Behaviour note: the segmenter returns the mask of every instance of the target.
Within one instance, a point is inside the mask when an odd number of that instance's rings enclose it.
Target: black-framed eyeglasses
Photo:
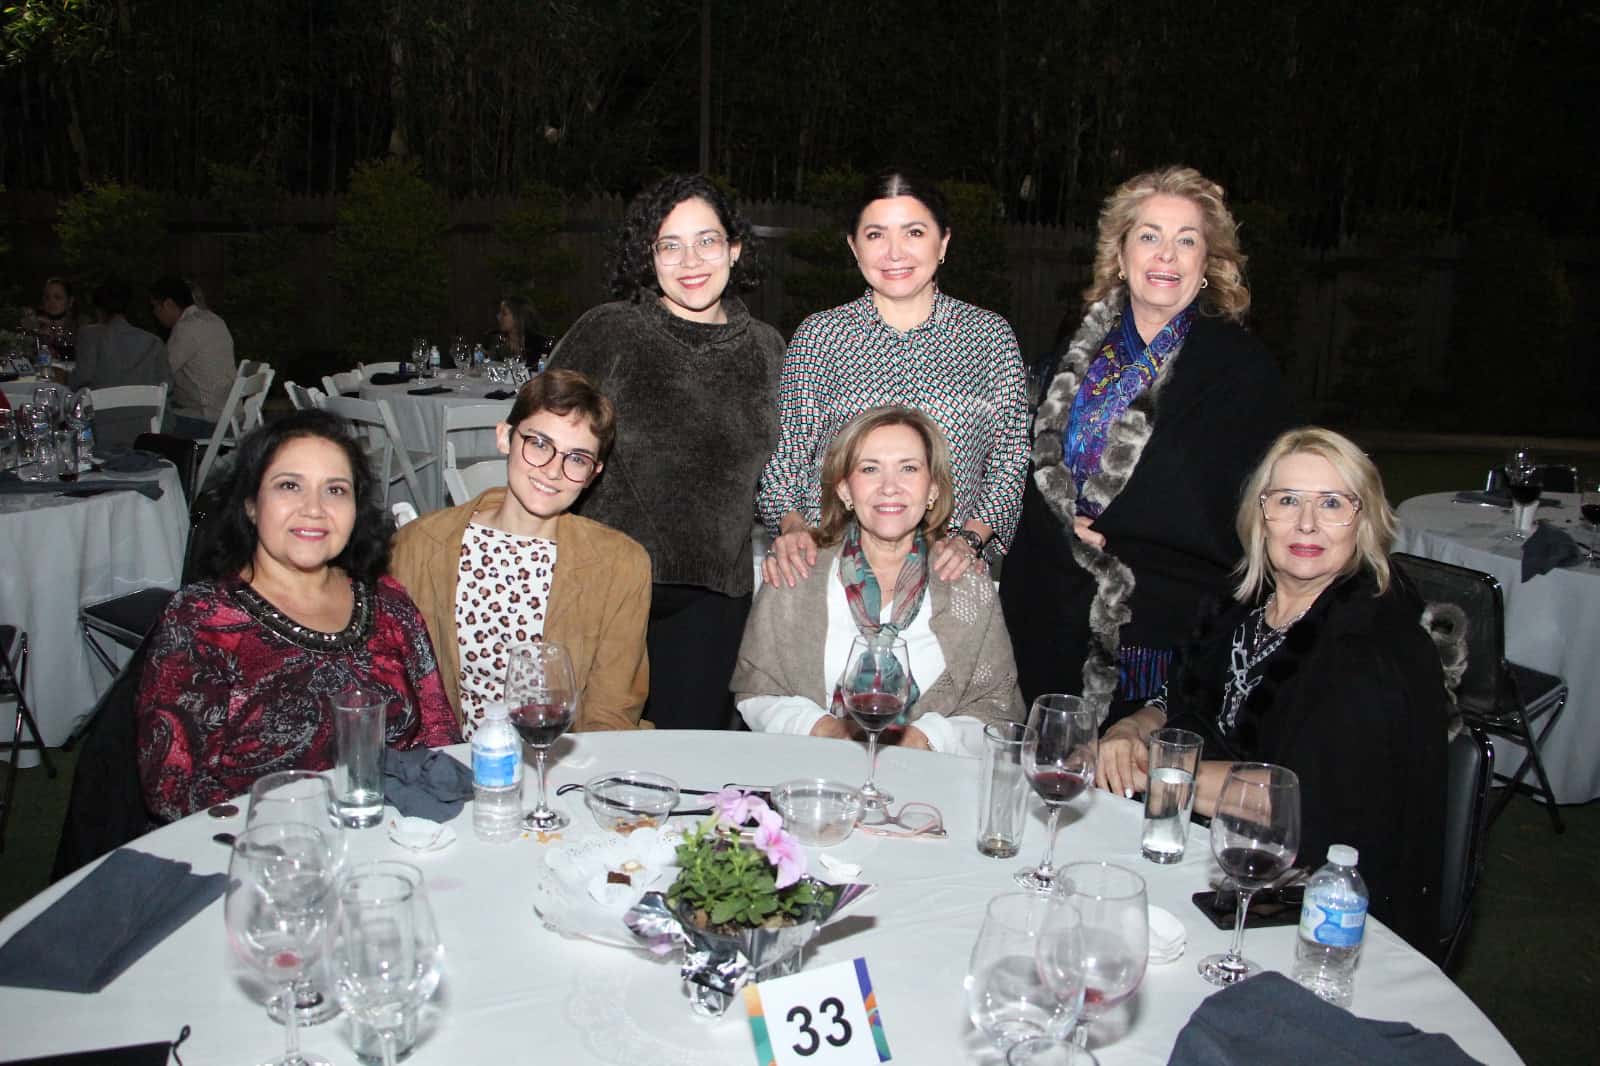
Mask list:
[[[727,255],[728,245],[726,236],[719,232],[706,232],[686,241],[670,238],[659,240],[652,246],[656,259],[664,266],[677,266],[684,262],[690,249],[694,250],[698,259],[703,262],[718,262]]]
[[[593,477],[599,467],[598,460],[588,452],[580,450],[560,451],[549,439],[538,433],[519,433],[523,460],[530,466],[543,469],[557,456],[561,456],[561,471],[568,480],[578,484],[584,484]]]
[[[1270,522],[1297,521],[1307,500],[1312,501],[1314,522],[1320,526],[1346,527],[1354,522],[1361,508],[1361,500],[1354,495],[1335,492],[1317,492],[1279,488],[1262,493],[1259,498],[1264,518]]]

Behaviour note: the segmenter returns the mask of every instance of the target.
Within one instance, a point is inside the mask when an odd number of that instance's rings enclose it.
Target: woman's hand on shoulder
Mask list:
[[[817,560],[817,545],[810,531],[802,527],[782,534],[773,541],[762,564],[762,573],[764,582],[773,587],[784,585],[792,588],[808,577]]]
[[[952,582],[958,580],[974,569],[981,571],[984,567],[984,561],[966,540],[958,536],[946,536],[938,541],[932,549],[930,562],[934,573],[941,581]]]
[[[817,721],[810,731],[811,736],[823,737],[846,740],[850,739],[849,728],[842,720],[831,715],[825,715]]]

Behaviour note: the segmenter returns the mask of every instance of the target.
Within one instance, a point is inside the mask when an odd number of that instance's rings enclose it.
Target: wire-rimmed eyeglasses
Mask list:
[[[1298,520],[1307,501],[1312,502],[1313,521],[1319,526],[1346,527],[1354,522],[1361,508],[1361,500],[1352,494],[1324,491],[1311,491],[1279,488],[1263,492],[1259,498],[1263,516],[1268,522],[1285,522]]]
[[[676,266],[683,264],[691,248],[701,262],[718,262],[727,255],[728,245],[726,236],[719,232],[704,232],[685,242],[674,237],[656,241],[652,247],[657,261],[664,266]]]
[[[528,465],[543,469],[556,457],[561,456],[561,471],[568,480],[578,484],[584,484],[594,476],[599,466],[598,460],[590,453],[580,450],[560,451],[549,439],[538,433],[519,433],[523,459]]]

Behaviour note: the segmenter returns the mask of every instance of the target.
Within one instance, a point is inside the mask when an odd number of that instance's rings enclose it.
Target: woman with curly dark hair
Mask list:
[[[662,728],[726,728],[734,712],[725,697],[754,590],[748,549],[757,479],[777,439],[776,387],[785,345],[775,328],[753,319],[733,289],[753,285],[751,229],[719,188],[701,175],[673,175],[661,181],[632,201],[616,244],[611,285],[617,300],[591,310],[578,320],[554,351],[549,364],[585,372],[616,406],[616,438],[607,467],[577,508],[584,516],[614,527],[642,543],[651,558],[654,581],[647,640],[652,669],[645,717]]]
[[[297,412],[250,433],[239,447],[235,474],[200,568],[202,579],[178,591],[151,636],[136,708],[139,767],[147,804],[156,818],[169,821],[238,794],[266,773],[287,769],[328,770],[336,757],[329,697],[355,685],[390,695],[386,736],[390,747],[440,746],[461,740],[423,621],[401,586],[387,576],[389,524],[382,509],[381,492],[347,423],[326,411]]]

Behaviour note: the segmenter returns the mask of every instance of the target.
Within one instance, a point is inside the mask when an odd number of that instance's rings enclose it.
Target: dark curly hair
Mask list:
[[[635,197],[629,205],[613,248],[610,291],[617,299],[632,299],[641,293],[662,294],[655,272],[653,247],[664,221],[678,204],[693,198],[702,199],[712,207],[727,234],[730,245],[736,243],[742,245],[740,257],[730,268],[729,290],[748,291],[759,284],[754,234],[751,225],[716,184],[701,174],[676,174],[668,176]]]
[[[338,445],[345,453],[351,467],[356,508],[355,519],[348,542],[331,564],[345,571],[352,579],[371,585],[385,572],[388,564],[392,523],[385,510],[383,493],[348,421],[324,410],[301,410],[265,424],[247,435],[236,450],[231,480],[224,488],[219,510],[210,531],[207,549],[197,568],[197,578],[217,580],[238,574],[253,560],[258,541],[256,526],[246,512],[246,503],[257,497],[264,474],[278,451],[289,441],[314,436]]]

